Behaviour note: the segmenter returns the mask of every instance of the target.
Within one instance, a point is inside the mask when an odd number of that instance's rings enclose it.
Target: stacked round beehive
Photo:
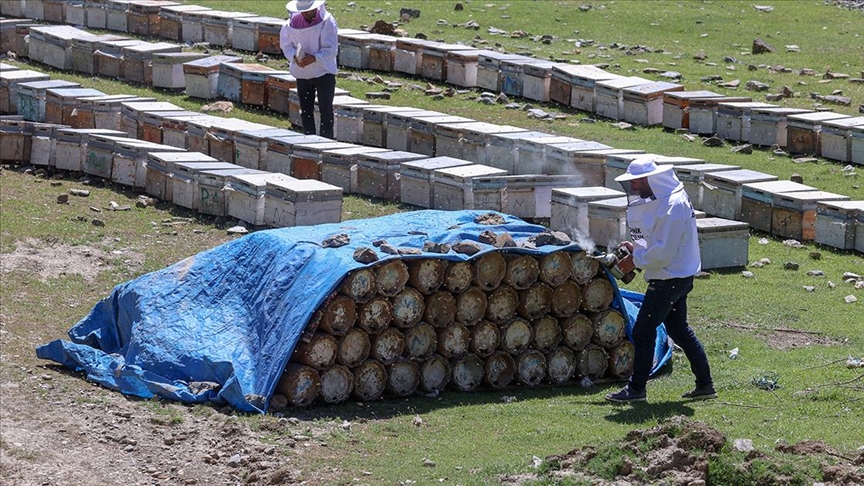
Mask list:
[[[275,392],[286,397],[289,404],[302,407],[317,401],[336,404],[352,396],[364,400],[374,400],[386,393],[401,397],[415,393],[436,394],[449,387],[465,392],[480,387],[503,388],[515,383],[531,387],[542,383],[563,384],[577,378],[628,377],[632,369],[633,346],[625,337],[625,317],[610,307],[615,293],[604,269],[583,251],[560,250],[542,256],[492,251],[463,262],[436,258],[392,259],[348,274],[335,293],[323,303],[307,327],[306,337],[298,344]]]

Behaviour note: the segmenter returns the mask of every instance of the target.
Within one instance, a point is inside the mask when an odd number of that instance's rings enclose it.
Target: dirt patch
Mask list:
[[[841,343],[837,341],[820,334],[803,332],[785,331],[771,331],[758,332],[757,336],[761,337],[772,349],[784,350],[815,345],[828,346],[840,345]]]
[[[87,282],[91,282],[98,274],[111,268],[111,263],[115,258],[122,257],[125,263],[132,265],[143,263],[143,256],[134,252],[129,252],[118,250],[107,252],[101,249],[87,245],[75,246],[70,246],[57,241],[51,241],[47,242],[33,238],[28,238],[17,242],[15,251],[4,255],[0,264],[0,269],[4,274],[12,272],[36,276],[42,281],[68,276],[79,275]]]

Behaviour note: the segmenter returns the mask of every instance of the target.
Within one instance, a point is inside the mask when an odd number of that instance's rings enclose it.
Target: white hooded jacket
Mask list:
[[[297,79],[313,79],[328,74],[337,74],[338,28],[335,18],[322,7],[323,15],[323,21],[313,26],[301,29],[291,27],[289,18],[282,27],[280,33],[280,46],[285,56],[290,62],[289,72]],[[296,56],[298,44],[300,46],[304,54],[315,56],[316,62],[304,67],[298,66]]]
[[[654,193],[655,199],[639,199],[631,203],[627,210],[627,222],[634,245],[633,257],[635,265],[644,270],[644,277],[647,281],[689,277],[698,273],[701,269],[701,261],[695,215],[694,210],[681,182],[677,178],[671,169],[647,176],[648,183]]]

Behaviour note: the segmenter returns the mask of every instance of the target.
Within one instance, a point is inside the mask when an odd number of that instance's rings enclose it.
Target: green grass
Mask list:
[[[444,478],[455,484],[489,484],[500,474],[531,471],[532,456],[543,458],[589,444],[600,446],[621,439],[630,429],[650,427],[673,415],[685,415],[720,429],[730,439],[751,438],[759,451],[771,451],[776,441],[822,440],[844,452],[860,447],[861,383],[850,383],[861,371],[846,368],[843,359],[864,354],[864,338],[860,333],[862,292],[841,281],[843,272],[864,273],[864,256],[811,244],[805,249],[791,249],[772,237],[762,246],[756,233],[750,238],[749,259],[769,258],[772,263],[745,280],[736,269],[698,281],[689,301],[691,320],[709,355],[720,399],[696,403],[681,402],[680,394],[693,386],[686,359],[676,353],[671,372],[649,383],[650,403],[634,407],[611,407],[601,397],[618,386],[521,388],[468,394],[449,391],[436,398],[388,399],[370,404],[346,403],[287,412],[305,420],[300,427],[274,427],[272,417],[240,417],[277,446],[295,434],[321,430],[327,447],[292,459],[305,471],[326,472],[329,483],[393,484],[410,479],[426,485]],[[759,80],[777,88],[786,84],[801,94],[780,104],[812,108],[809,91],[829,94],[837,88],[856,102],[850,107],[830,106],[836,111],[853,115],[864,98],[864,85],[837,80],[822,84],[817,77],[747,70],[747,64],[763,64],[848,73],[860,77],[864,40],[855,26],[864,22],[862,15],[815,1],[778,2],[771,13],[756,12],[748,2],[496,2],[464,2],[465,11],[453,12],[453,2],[355,3],[328,1],[341,26],[355,28],[381,19],[396,20],[399,7],[420,8],[422,17],[402,26],[412,35],[422,31],[434,39],[469,42],[475,35],[513,51],[533,52],[537,57],[608,63],[614,72],[641,75],[645,67],[682,71],[687,89],[707,89],[762,100],[760,93],[725,90],[699,81],[702,76],[719,73],[724,79]],[[111,200],[134,206],[135,194],[113,185],[90,187],[90,198],[71,198],[69,205],[56,205],[56,196],[80,184],[65,178],[57,188],[46,179],[5,169],[0,176],[0,250],[6,255],[25,237],[48,243],[92,246],[107,252],[110,268],[91,281],[75,276],[45,280],[20,272],[4,273],[0,282],[4,356],[0,368],[6,377],[24,376],[18,367],[38,365],[31,346],[58,338],[116,285],[232,239],[210,219],[168,205],[97,214],[88,207],[106,208]],[[438,102],[406,87],[394,93],[388,104],[421,107],[491,122],[514,125],[667,155],[690,156],[771,173],[785,179],[798,172],[809,185],[862,200],[861,178],[842,176],[841,165],[823,160],[802,164],[758,150],[749,156],[690,142],[659,128],[615,129],[605,122],[586,123],[587,114],[545,103],[543,109],[568,114],[568,119],[549,123],[528,119],[523,112],[482,105],[461,94]],[[203,101],[126,83],[37,68],[110,94],[126,93],[152,96],[198,111]],[[729,454],[711,464],[716,484],[758,484],[767,469],[785,467],[775,457],[747,472],[736,469],[742,458]],[[345,196],[343,220],[376,216],[414,208],[359,196]],[[284,1],[199,1],[195,4],[283,17]],[[169,424],[219,412],[208,406],[168,407],[154,415]],[[275,126],[289,126],[286,117],[239,105],[229,115]],[[558,36],[552,44],[487,35],[488,26]],[[757,36],[781,49],[777,54],[758,56],[742,55]],[[338,84],[358,97],[379,87],[342,78]],[[780,388],[773,392],[754,387],[752,379],[776,372]],[[625,50],[598,47],[614,43],[651,46],[652,52],[627,55]],[[472,18],[481,24],[479,31],[435,24],[439,18],[460,24]],[[189,225],[163,227],[162,221],[175,216],[190,218]],[[386,73],[387,79],[425,86],[420,79]],[[114,250],[142,254],[140,265],[124,263],[128,258]],[[691,59],[698,50],[704,50],[714,67]],[[565,39],[593,39],[596,44],[579,48]],[[785,261],[796,261],[802,266],[796,273],[782,268]],[[802,52],[785,54],[785,44],[798,44]],[[808,277],[807,270],[822,269],[827,277]],[[69,380],[69,386],[93,389],[83,381]],[[860,302],[846,305],[842,297],[855,294]],[[95,216],[107,222],[102,228],[88,222]],[[646,285],[638,279],[628,287],[643,291]],[[823,253],[820,261],[807,256],[813,250]],[[728,359],[732,348],[739,348],[739,358]],[[518,397],[514,403],[502,403],[505,395]],[[415,414],[423,418],[422,426],[412,425]],[[340,428],[343,419],[351,422],[350,431]],[[584,13],[576,7],[583,4],[594,7]],[[744,64],[722,61],[732,55]],[[284,60],[272,59],[270,65],[284,66]],[[425,468],[424,458],[436,464]]]

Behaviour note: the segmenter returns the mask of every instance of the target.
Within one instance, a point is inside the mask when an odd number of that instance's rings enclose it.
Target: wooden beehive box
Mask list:
[[[57,24],[62,24],[65,22],[63,5],[66,1],[62,0],[42,0],[43,6],[43,20],[50,23]]]
[[[442,210],[452,210],[475,209],[473,193],[473,182],[475,178],[507,175],[506,171],[479,164],[438,169],[432,172],[432,208]]]
[[[63,3],[63,8],[64,22],[69,25],[80,26],[86,26],[86,21],[85,0],[68,0]]]
[[[204,31],[203,22],[204,16],[207,12],[213,10],[209,8],[205,10],[194,10],[184,11],[181,13],[182,33],[182,42],[192,44],[199,43],[204,41]]]
[[[522,73],[522,97],[537,101],[548,102],[550,98],[551,73],[555,63],[548,61],[537,60],[539,61],[523,64]]]
[[[572,84],[572,77],[573,73],[578,71],[582,66],[577,64],[557,63],[552,67],[551,74],[549,95],[551,100],[564,106],[570,106]]]
[[[241,167],[225,162],[198,162],[200,161],[188,162],[174,162],[172,176],[172,201],[175,205],[189,209],[196,209],[198,203],[199,197],[198,179],[201,172],[212,170],[225,170],[238,169]]]
[[[771,231],[773,235],[795,239],[799,241],[813,241],[815,237],[815,224],[817,203],[827,201],[849,201],[848,196],[821,191],[802,191],[787,193],[775,194],[773,204]]]
[[[812,191],[816,188],[790,181],[778,180],[762,182],[742,184],[741,216],[740,220],[747,223],[753,228],[767,233],[771,230],[774,195],[791,192]]]
[[[126,102],[156,102],[155,98],[143,97],[139,97],[132,95],[103,95],[105,96],[83,97],[78,99],[79,104],[76,122],[79,128],[91,128],[117,130],[121,130],[122,126],[121,119],[121,103]]]
[[[130,138],[134,138],[143,139],[143,113],[149,111],[159,111],[163,112],[172,111],[187,111],[182,108],[169,102],[159,102],[121,101],[120,116],[121,130],[126,132]]]
[[[321,167],[324,151],[331,150],[356,147],[355,145],[341,142],[336,142],[325,139],[327,142],[303,143],[297,143],[293,145],[291,154],[292,162],[290,175],[298,179],[310,179],[321,180]]]
[[[777,181],[778,177],[772,175],[746,169],[740,169],[704,174],[705,191],[703,194],[702,209],[712,216],[740,221],[741,215],[741,203],[743,188],[743,184],[772,181]]]
[[[408,151],[408,135],[413,118],[417,116],[429,116],[444,115],[443,113],[427,110],[412,110],[392,111],[384,113],[384,121],[387,135],[386,142],[386,148],[393,150]]]
[[[343,193],[357,193],[357,187],[358,183],[357,174],[357,165],[360,156],[364,154],[372,154],[386,152],[391,152],[387,149],[383,148],[367,147],[356,145],[356,146],[322,151],[322,161],[320,167],[320,181],[337,186],[343,189]]]
[[[148,153],[161,151],[172,152],[177,148],[139,140],[117,140],[114,147],[115,151],[112,162],[111,181],[136,189],[145,189],[147,175],[146,162]]]
[[[207,153],[218,160],[228,162],[235,163],[235,137],[237,132],[243,130],[260,130],[272,127],[235,118],[218,118],[210,123],[205,136],[209,141]]]
[[[134,0],[128,4],[127,17],[127,28],[129,33],[145,36],[156,36],[161,34],[160,23],[161,20],[160,13],[162,7],[178,5],[179,2],[166,1],[160,0]]]
[[[160,42],[158,43],[144,43],[122,48],[121,74],[123,79],[134,82],[142,83],[149,86],[153,84],[152,75],[152,60],[154,55],[158,53],[178,53],[182,51],[182,46],[177,44]]]
[[[474,122],[472,119],[458,116],[440,115],[424,117],[412,117],[408,134],[408,151],[426,155],[430,157],[436,156],[436,139],[435,135],[437,126],[445,124],[463,123]]]
[[[21,24],[30,23],[30,20],[10,18],[0,19],[0,52],[17,52],[18,42],[16,32],[18,25]]]
[[[28,2],[24,1],[22,6],[23,12],[23,16],[35,20],[44,20],[44,3],[40,1],[38,2]]]
[[[277,19],[273,17],[259,16],[245,17],[234,20],[232,30],[232,46],[233,48],[250,52],[259,52],[259,33],[260,25],[264,22],[279,22],[284,23],[284,20]]]
[[[129,39],[127,40],[117,40],[101,41],[97,43],[93,56],[94,68],[94,73],[104,77],[113,78],[120,78],[122,74],[122,51],[124,48],[146,43],[145,41]]]
[[[346,68],[363,69],[368,69],[369,65],[369,51],[365,47],[364,39],[377,35],[361,31],[350,31],[340,30],[338,33],[339,49],[338,56],[338,64]]]
[[[163,127],[166,119],[170,117],[196,117],[200,115],[198,112],[186,111],[169,110],[167,111],[146,111],[140,114],[138,123],[141,134],[141,139],[148,142],[162,144],[163,142]],[[174,144],[165,144],[176,147]]]
[[[394,49],[394,61],[393,70],[404,74],[417,75],[420,71],[423,48],[428,44],[434,43],[431,41],[414,38],[397,38]]]
[[[592,69],[588,69],[576,71],[571,74],[571,78],[572,86],[570,100],[570,106],[577,109],[590,113],[596,113],[597,97],[597,82],[610,81],[616,79],[624,78],[624,76],[607,72],[607,71],[595,67]]]
[[[78,98],[94,96],[100,96],[106,94],[98,90],[87,88],[48,88],[46,92],[45,119],[46,123],[53,123],[69,125],[74,125],[77,114],[75,111],[78,105]]]
[[[616,120],[622,119],[624,115],[623,97],[624,89],[637,86],[651,83],[651,81],[637,76],[631,76],[629,77],[617,78],[597,81],[595,86],[596,90],[595,99],[595,113],[599,116]]]
[[[258,50],[264,54],[273,55],[281,55],[282,51],[280,45],[280,36],[281,28],[285,21],[280,19],[273,20],[260,20],[258,28]]]
[[[19,164],[31,161],[32,136],[34,123],[27,121],[16,119],[8,119],[4,118],[0,120],[0,146],[4,147],[4,150],[0,151],[0,161],[7,163]]]
[[[624,192],[599,186],[588,186],[580,185],[576,187],[560,187],[551,189],[550,214],[549,228],[556,231],[563,231],[576,241],[582,240],[589,235],[588,202],[606,199],[619,198],[625,196]]]
[[[498,93],[502,91],[502,83],[501,62],[505,60],[520,59],[526,57],[515,54],[507,54],[489,50],[483,50],[478,53],[477,78],[477,82],[476,87]]]
[[[410,107],[371,105],[363,105],[363,132],[361,142],[365,145],[380,147],[387,147],[387,140],[386,135],[387,131],[386,114],[392,112],[396,112],[419,111]]]
[[[630,240],[630,234],[626,223],[627,197],[616,197],[616,198],[592,200],[588,202],[588,238],[597,246],[608,248],[616,248],[620,242]]]
[[[598,142],[588,141],[579,141],[560,144],[551,144],[546,147],[546,155],[548,163],[548,170],[543,174],[572,176],[581,179],[581,184],[588,186],[601,186],[605,180],[605,157],[599,157],[586,159],[581,156],[583,152],[612,149],[612,147]]]
[[[524,65],[539,62],[539,60],[525,56],[500,60],[501,92],[509,96],[523,96],[524,80]]]
[[[857,228],[856,219],[859,215],[864,215],[864,201],[818,201],[816,211],[815,234],[814,242],[843,250],[855,248],[856,239],[864,236],[863,229]]]
[[[116,40],[129,40],[124,37],[107,33],[106,35],[91,35],[83,36],[72,39],[71,44],[72,70],[78,72],[94,75],[97,74],[94,54],[101,42]]]
[[[198,173],[197,182],[198,189],[195,202],[195,210],[201,213],[216,216],[227,216],[229,194],[234,190],[229,184],[229,178],[239,176],[274,174],[268,172],[239,167],[231,169],[206,170]]]
[[[777,106],[766,103],[758,102],[720,102],[717,107],[717,111],[715,116],[716,132],[718,137],[737,142],[750,140],[750,133],[751,111],[755,108],[768,108]]]
[[[46,98],[46,93],[48,89],[59,88],[71,88],[80,87],[80,84],[74,82],[62,80],[48,80],[46,81],[36,81],[32,82],[18,83],[17,90],[17,113],[22,116],[24,120],[40,122],[45,122]]]
[[[361,143],[363,136],[363,117],[365,108],[371,104],[366,101],[351,97],[341,97],[341,101],[337,106],[334,102],[334,133],[335,139],[342,142],[355,143]]]
[[[787,132],[788,116],[794,114],[808,113],[812,110],[783,107],[772,107],[758,108],[752,108],[750,115],[750,135],[749,142],[754,145],[759,146],[769,146],[777,145],[782,148],[787,146]]]
[[[262,65],[244,65],[238,64],[238,66],[258,66],[255,68],[244,68],[241,74],[241,92],[240,101],[248,105],[263,107],[267,107],[267,97],[268,93],[267,84],[268,77],[272,75],[290,75],[289,71],[284,71],[267,67]]]
[[[851,135],[853,127],[864,127],[864,117],[854,117],[850,118],[843,118],[831,120],[827,120],[822,123],[820,151],[819,155],[825,158],[834,160],[840,162],[847,162],[851,161],[852,146],[852,137]]]
[[[264,224],[275,227],[300,226],[339,222],[341,218],[342,206],[342,189],[316,180],[282,179],[277,181],[268,181],[265,192],[265,211]]]
[[[519,139],[519,163],[514,169],[515,174],[519,175],[524,174],[544,174],[548,170],[553,170],[550,166],[555,163],[547,159],[546,150],[550,145],[578,142],[581,140],[576,138],[563,136],[554,136],[547,134],[543,137],[527,138]]]
[[[107,0],[105,5],[106,15],[106,29],[111,31],[124,32],[128,32],[128,5],[132,0]]]
[[[456,44],[436,43],[434,44],[428,44],[423,47],[423,50],[419,75],[430,80],[441,81],[445,81],[448,72],[447,63],[447,53],[460,50],[466,51],[475,49],[469,46]]]
[[[501,125],[492,123],[478,122],[459,123],[459,130],[461,134],[461,140],[459,153],[461,158],[473,161],[476,163],[485,164],[487,160],[487,147],[491,138],[496,134],[523,132],[528,130],[523,128],[509,125]],[[441,127],[449,125],[446,124]]]
[[[435,170],[471,165],[470,161],[447,157],[430,158],[401,163],[400,176],[400,202],[425,208],[431,208],[433,204],[433,190],[434,174]]]
[[[630,123],[646,126],[661,124],[663,120],[663,101],[665,93],[685,90],[684,86],[676,83],[664,82],[653,82],[623,89],[623,120]]]
[[[722,268],[740,267],[748,264],[749,247],[748,243],[749,235],[749,228],[747,223],[714,217],[700,218],[696,220],[699,245],[701,257],[702,270]]]
[[[369,69],[388,73],[393,71],[396,38],[391,36],[376,34],[367,38],[366,48],[369,52],[368,55]]]
[[[102,178],[107,180],[111,180],[111,175],[115,150],[115,142],[119,140],[133,140],[126,137],[99,134],[97,135],[91,135],[86,146],[86,154],[84,158],[82,168],[84,173]]]
[[[695,210],[702,210],[703,206],[703,198],[705,190],[704,181],[705,174],[733,170],[738,170],[742,167],[726,164],[703,163],[688,165],[678,165],[673,168],[676,175],[683,185],[685,191],[688,195]]]
[[[571,187],[582,183],[581,177],[569,175],[549,175],[537,174],[535,175],[511,175],[478,177],[473,180],[474,202],[475,209],[495,209],[524,219],[550,221],[552,214],[552,192],[558,188]],[[500,181],[502,189],[500,193],[500,209],[485,205],[480,199],[478,192],[484,185],[489,184],[494,188]]]
[[[84,4],[85,12],[85,26],[91,29],[99,29],[103,30],[107,28],[107,15],[106,6],[107,0],[89,0]]]
[[[358,154],[356,168],[356,192],[362,195],[391,200],[399,200],[401,194],[400,185],[400,169],[402,163],[428,158],[426,156],[409,152],[388,150],[384,152],[366,153]]]
[[[84,159],[86,155],[86,146],[91,135],[106,135],[119,137],[123,137],[125,133],[115,130],[63,128],[57,128],[54,132],[54,137],[55,143],[52,155],[53,161],[50,165],[54,166],[57,170],[65,170],[75,172],[79,172],[83,170]]]
[[[266,172],[255,174],[234,174],[228,175],[226,182],[227,207],[226,214],[255,226],[264,226],[265,206],[266,200],[265,196],[267,182],[277,182],[281,180],[291,180],[288,175]]]
[[[71,47],[74,39],[92,37],[92,34],[71,26],[59,26],[32,27],[30,30],[32,37],[35,32],[41,32],[44,36],[44,47],[41,58],[34,59],[43,63],[61,70],[72,70],[72,54]],[[31,59],[34,58],[31,50]]]
[[[173,52],[169,53],[157,53],[152,56],[152,85],[154,88],[171,89],[184,89],[186,84],[184,69],[184,64],[188,62],[205,58],[208,54],[193,52]]]
[[[330,142],[330,140],[316,135],[289,135],[285,136],[268,137],[268,146],[266,160],[266,164],[263,169],[271,172],[282,173],[287,175],[291,175],[293,159],[292,158],[293,146],[300,143],[323,143]]]
[[[477,67],[480,50],[451,50],[446,52],[446,79],[447,83],[463,87],[474,88],[477,84]]]
[[[296,78],[289,74],[269,74],[266,81],[267,91],[267,108],[272,111],[284,114],[289,114],[289,94],[292,89],[296,89]]]
[[[232,46],[232,29],[235,21],[244,18],[256,17],[256,14],[228,11],[212,10],[203,12],[202,18],[203,34],[203,40],[211,45],[228,47]]]
[[[185,79],[186,94],[191,97],[206,99],[212,99],[219,96],[218,84],[220,68],[220,65],[224,63],[237,63],[242,62],[242,58],[234,56],[221,56],[208,57],[183,64],[183,68]]]
[[[690,100],[689,107],[689,115],[690,123],[689,130],[693,133],[703,135],[712,135],[716,133],[716,123],[715,119],[719,103],[724,102],[749,102],[753,99],[749,97],[732,97],[724,96],[715,98],[699,98]]]
[[[212,9],[208,7],[204,7],[196,5],[191,5],[181,4],[179,5],[172,5],[164,6],[160,9],[159,36],[164,39],[174,42],[184,42],[183,31],[183,13],[195,11],[201,12]]]
[[[31,155],[29,163],[35,166],[40,166],[49,167],[53,159],[52,154],[56,145],[55,136],[55,132],[58,127],[65,128],[65,126],[47,123],[34,123],[32,130],[31,143]]]
[[[814,112],[791,115],[787,116],[787,150],[793,154],[804,154],[815,155],[821,153],[821,137],[822,123],[831,120],[836,120],[844,118],[850,118],[848,115],[831,112]]]
[[[722,95],[714,92],[702,90],[696,91],[669,91],[663,93],[662,114],[662,124],[665,128],[674,129],[684,128],[689,129],[690,116],[689,115],[689,107],[691,100],[705,98],[715,98],[722,97]]]
[[[0,10],[0,15],[11,17],[26,17],[25,13],[24,2],[21,0],[14,0],[10,1],[1,3],[2,7]]]
[[[148,154],[147,173],[145,187],[146,193],[163,201],[172,202],[174,193],[173,182],[174,165],[178,163],[209,163],[218,162],[205,154],[194,152],[181,151],[183,152],[152,152]]]
[[[269,128],[246,130],[239,130],[235,132],[234,137],[235,155],[234,162],[243,167],[262,170],[266,170],[266,164],[269,142],[269,138],[280,137],[300,136],[302,134],[285,129],[269,127]]]
[[[854,164],[864,165],[864,126],[854,126],[850,128],[850,161]]]
[[[193,115],[171,115],[162,117],[162,143],[171,146],[181,149],[188,149],[189,145],[188,140],[188,127],[190,122],[199,121],[215,121],[218,117],[210,115],[197,113]],[[176,112],[180,114],[186,112]]]

